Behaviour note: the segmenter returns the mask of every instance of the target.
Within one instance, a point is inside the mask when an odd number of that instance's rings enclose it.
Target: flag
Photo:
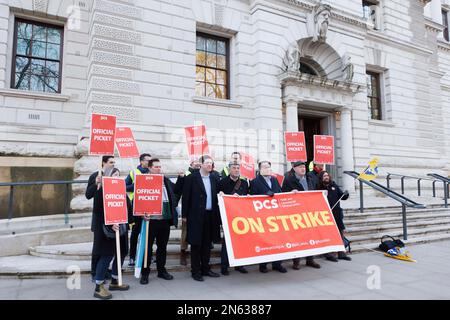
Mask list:
[[[135,263],[135,272],[134,274],[135,278],[139,279],[141,274],[142,266],[143,266],[145,249],[146,229],[146,223],[149,223],[143,219],[141,229],[141,231],[139,235],[138,242],[136,258]]]
[[[358,177],[358,179],[361,179],[369,181],[376,179],[378,175],[378,163],[379,159],[376,157],[370,161],[368,166],[362,171]]]

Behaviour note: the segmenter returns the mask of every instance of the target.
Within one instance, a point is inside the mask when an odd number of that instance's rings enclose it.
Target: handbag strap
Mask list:
[[[381,237],[381,243],[383,243],[383,239],[387,238],[391,238],[394,242],[395,241],[395,237],[394,239],[393,237],[389,235],[385,235]]]

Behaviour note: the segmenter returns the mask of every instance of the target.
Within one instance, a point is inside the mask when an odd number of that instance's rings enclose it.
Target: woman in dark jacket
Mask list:
[[[332,179],[330,174],[326,171],[322,171],[319,173],[318,186],[318,190],[327,190],[327,195],[328,201],[334,217],[335,221],[340,232],[342,237],[344,236],[345,226],[343,219],[343,211],[340,205],[340,200],[346,200],[350,197],[347,191],[343,192],[339,187]],[[338,259],[350,261],[352,259],[347,256],[345,252],[338,252]],[[333,254],[330,253],[325,255],[326,259],[334,262],[338,261]]]
[[[119,287],[118,280],[118,272],[116,252],[115,230],[120,230],[121,263],[121,267],[128,252],[128,241],[127,232],[128,228],[127,224],[121,225],[105,226],[103,200],[103,189],[101,183],[101,177],[98,176],[98,172],[94,172],[89,179],[86,194],[87,199],[94,199],[93,204],[93,212],[91,229],[94,233],[92,256],[98,256],[93,266],[95,270],[95,276],[96,288],[93,296],[102,299],[111,299],[112,295],[104,286],[105,279],[108,268],[112,260],[114,259],[113,263],[112,280],[108,290],[112,291],[117,290],[124,291],[129,289],[128,285],[123,284]],[[128,220],[132,219],[131,203],[129,201],[127,196]],[[111,172],[110,176],[120,176],[119,170],[115,168]]]

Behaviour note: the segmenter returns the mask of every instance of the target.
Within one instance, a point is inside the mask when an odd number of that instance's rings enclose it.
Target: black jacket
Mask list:
[[[285,178],[283,182],[282,189],[283,192],[290,192],[294,190],[303,191],[305,191],[302,185],[298,180],[295,175],[295,171],[293,169],[291,170],[285,174]],[[316,190],[318,188],[317,187],[314,183],[313,179],[310,178],[310,176],[306,175],[307,182],[309,190],[308,191]]]
[[[329,191],[327,196],[330,207],[331,209],[335,205],[344,194],[344,193],[334,181],[331,184],[326,187],[325,187],[321,190],[325,190]],[[343,221],[343,211],[341,207],[340,206],[340,201],[334,208],[332,211],[337,225],[340,231],[345,230],[345,225]],[[346,195],[341,199],[346,201],[349,197],[348,193],[347,195]]]
[[[273,193],[281,193],[282,191],[278,181],[275,177],[271,177],[271,182],[272,186],[271,189],[265,180],[264,177],[258,174],[258,176],[250,182],[250,194],[253,195],[273,195]]]
[[[107,238],[103,229],[105,223],[104,218],[103,195],[103,189],[101,188],[97,190],[97,185],[95,182],[98,172],[95,172],[90,176],[85,194],[87,199],[93,199],[93,212],[91,225],[91,229],[94,233],[94,241],[92,255],[102,255],[111,256],[115,255],[116,250],[115,239]],[[128,235],[126,234],[121,237],[121,255],[126,255],[128,247]],[[133,218],[131,204],[127,196],[128,220],[131,223]]]
[[[233,195],[236,193],[241,196],[250,194],[249,193],[249,185],[247,180],[239,178],[236,182],[231,179],[230,176],[225,176],[225,177],[221,179],[219,183],[218,190],[219,192],[223,192],[228,195]],[[239,182],[239,187],[238,185]]]
[[[164,184],[166,188],[169,200],[169,204],[171,212],[172,218],[170,225],[178,226],[178,215],[176,210],[179,201],[174,190],[175,190],[176,186],[175,185],[169,178],[165,177],[164,178]]]
[[[195,170],[192,174],[184,178],[184,182],[182,200],[182,217],[187,219],[187,240],[190,245],[201,245],[202,239],[202,232],[211,232],[211,238],[214,243],[220,241],[220,215],[217,196],[219,179],[216,174],[210,174],[211,189],[212,197],[212,213],[206,213],[206,206],[207,196],[201,175],[199,170]],[[203,230],[204,220],[204,216],[207,214],[212,214],[211,221],[211,230]]]

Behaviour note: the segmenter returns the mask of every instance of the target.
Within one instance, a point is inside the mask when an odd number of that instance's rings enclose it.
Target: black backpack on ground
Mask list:
[[[389,250],[394,248],[397,247],[403,248],[405,245],[400,239],[396,239],[393,237],[388,235],[384,235],[381,239],[381,244],[380,242],[379,248],[381,251],[386,252]]]

